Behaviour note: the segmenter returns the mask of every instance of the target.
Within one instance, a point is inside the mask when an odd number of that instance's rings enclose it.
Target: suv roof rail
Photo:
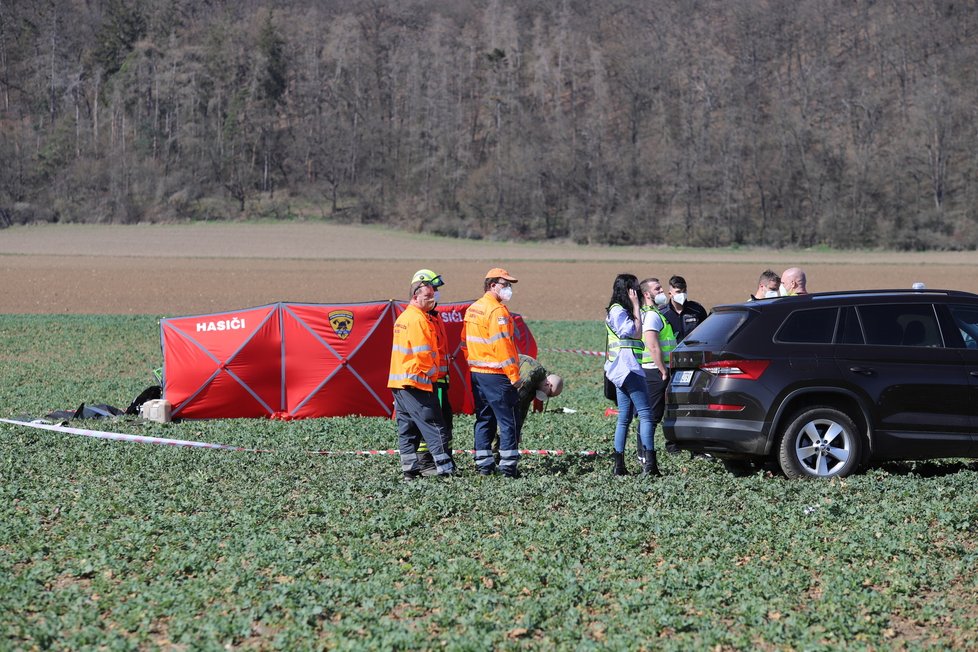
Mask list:
[[[956,290],[934,289],[914,289],[900,288],[898,289],[870,289],[837,291],[813,293],[808,295],[814,299],[825,299],[835,297],[882,296],[903,296],[934,295],[956,297],[967,297],[974,298],[978,296],[970,292]]]
[[[940,296],[978,299],[978,294],[959,290],[933,289],[916,289],[901,288],[897,289],[875,289],[845,290],[811,293],[809,294],[741,302],[718,304],[712,308],[715,310],[722,307],[760,309],[762,305],[777,303],[781,300],[786,299],[817,301],[838,298],[883,297],[889,296],[896,297],[911,297],[923,295]]]

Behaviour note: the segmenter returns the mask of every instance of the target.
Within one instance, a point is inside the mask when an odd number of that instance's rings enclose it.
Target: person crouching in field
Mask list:
[[[398,432],[398,444],[404,481],[411,481],[418,477],[421,471],[418,453],[418,447],[422,438],[435,462],[437,476],[452,475],[455,469],[452,459],[444,447],[446,436],[441,409],[433,388],[439,371],[438,336],[435,325],[429,312],[435,306],[435,290],[431,280],[414,280],[411,284],[411,297],[408,305],[395,322],[393,329],[393,339],[388,386],[393,392]]]
[[[517,417],[518,446],[522,440],[521,432],[533,400],[544,402],[550,398],[558,396],[563,390],[563,380],[561,376],[551,373],[533,357],[520,353],[519,358],[520,368],[520,386],[518,392]]]
[[[517,395],[516,420],[517,432],[517,448],[522,448],[522,428],[528,415],[531,404],[536,400],[540,402],[542,411],[544,402],[553,397],[559,396],[563,388],[563,380],[561,376],[551,373],[533,357],[523,354],[518,354],[520,379]],[[494,457],[498,458],[499,442],[498,436],[494,436],[492,440],[492,449]]]

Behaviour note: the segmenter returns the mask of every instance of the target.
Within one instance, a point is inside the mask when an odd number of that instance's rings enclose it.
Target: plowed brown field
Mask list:
[[[510,307],[530,319],[598,319],[603,316],[614,275],[622,271],[665,280],[677,273],[688,279],[690,297],[708,306],[747,299],[760,272],[769,266],[779,273],[793,264],[804,267],[809,277],[809,291],[880,288],[908,288],[916,280],[932,288],[951,288],[978,292],[978,255],[974,252],[929,253],[744,250],[684,250],[660,247],[588,247],[569,244],[533,244],[451,240],[365,227],[295,222],[279,224],[228,223],[116,226],[94,225],[47,225],[0,229],[0,313],[131,313],[167,316],[226,311],[279,301],[331,303],[403,298],[414,270],[428,266],[445,276],[442,301],[472,299],[482,294],[482,277],[490,267],[503,266],[520,279]]]

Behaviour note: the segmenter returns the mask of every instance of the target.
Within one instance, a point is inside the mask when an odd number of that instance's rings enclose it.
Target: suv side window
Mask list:
[[[842,344],[864,344],[864,338],[854,306],[842,307],[837,338],[837,343]]]
[[[872,345],[913,346],[918,347],[943,347],[943,342],[933,306],[929,304],[889,304],[885,305],[865,305],[858,308],[866,338],[866,343]]]
[[[781,327],[775,337],[775,341],[787,343],[798,343],[831,344],[836,327],[838,308],[820,308],[822,309],[798,310],[790,314]]]
[[[978,349],[978,308],[970,306],[952,305],[949,308],[963,339],[965,347],[969,349]]]

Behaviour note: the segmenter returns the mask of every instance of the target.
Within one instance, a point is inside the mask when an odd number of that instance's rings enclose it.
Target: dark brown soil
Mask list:
[[[446,301],[477,298],[482,292],[482,279],[489,267],[502,266],[520,279],[510,307],[530,319],[601,319],[615,274],[622,272],[658,277],[664,282],[675,273],[687,278],[690,297],[710,307],[719,303],[743,301],[756,286],[758,274],[769,266],[779,273],[791,265],[803,265],[809,277],[809,291],[896,287],[905,288],[920,280],[932,288],[952,288],[978,292],[978,256],[973,252],[906,254],[887,252],[795,252],[764,250],[680,250],[664,248],[615,248],[554,244],[540,245],[449,240],[360,227],[308,223],[123,226],[55,225],[0,230],[0,282],[3,313],[130,313],[168,316],[225,311],[279,301],[341,303],[405,297],[412,274],[419,268],[433,268],[447,280],[441,296]]]

